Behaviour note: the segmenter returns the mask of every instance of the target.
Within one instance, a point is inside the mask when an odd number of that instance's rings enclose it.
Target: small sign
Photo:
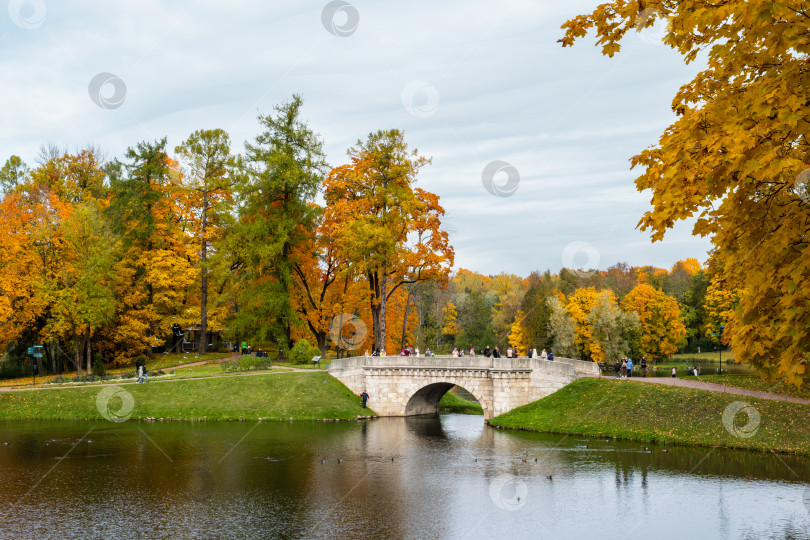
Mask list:
[[[36,358],[42,358],[43,356],[43,354],[41,353],[35,353],[32,355]]]
[[[319,363],[321,359],[321,356],[316,356],[312,358],[312,363],[317,362]]]
[[[27,355],[33,355],[34,353],[34,347],[28,347]]]

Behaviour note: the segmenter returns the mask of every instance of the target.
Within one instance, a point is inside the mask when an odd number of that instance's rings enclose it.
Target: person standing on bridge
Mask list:
[[[452,356],[455,357],[459,357],[459,352],[457,348],[455,346],[452,352]]]
[[[361,398],[362,402],[362,407],[363,409],[367,408],[367,401],[368,401],[370,397],[366,390],[364,389],[362,393],[361,393],[359,397]]]
[[[501,358],[499,348],[497,345],[494,349],[493,354],[492,353],[493,358]]]
[[[547,358],[547,360],[552,361],[554,360],[554,357],[552,349],[551,351],[550,349]]]
[[[491,357],[492,353],[489,346],[488,345],[484,348],[483,353],[484,357],[488,357],[487,358]]]
[[[542,351],[540,356],[541,360],[547,360],[548,356],[548,354],[545,348]]]

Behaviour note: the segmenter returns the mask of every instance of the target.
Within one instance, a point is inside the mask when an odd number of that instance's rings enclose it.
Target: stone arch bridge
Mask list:
[[[550,361],[537,358],[503,358],[438,356],[434,357],[403,357],[399,356],[373,357],[362,356],[333,360],[328,371],[358,395],[364,390],[370,395],[369,405],[379,416],[403,416],[437,414],[440,399],[448,390],[457,385],[469,391],[482,406],[486,420],[549,395],[582,376],[600,376],[599,366],[594,362],[560,358]]]

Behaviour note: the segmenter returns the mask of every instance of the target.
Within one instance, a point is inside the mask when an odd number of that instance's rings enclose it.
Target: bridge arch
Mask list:
[[[483,408],[486,414],[487,405],[485,400],[474,391],[474,386],[471,384],[472,390],[452,382],[433,382],[420,388],[408,397],[405,405],[404,416],[419,415],[433,415],[438,414],[440,401],[446,393],[455,386],[459,386],[471,394]]]

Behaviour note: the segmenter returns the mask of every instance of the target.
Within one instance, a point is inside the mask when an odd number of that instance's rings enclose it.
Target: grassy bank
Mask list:
[[[159,418],[179,420],[254,420],[258,419],[273,420],[352,419],[359,415],[374,414],[368,409],[362,409],[359,398],[335,378],[325,373],[288,373],[269,374],[134,384],[121,384],[121,388],[131,395],[133,407],[129,417],[133,419]],[[97,397],[104,387],[82,387],[6,392],[0,393],[0,420],[35,419],[103,419],[97,407]],[[115,414],[124,404],[121,396],[113,396],[106,405]]]
[[[737,448],[793,453],[810,455],[810,406],[767,400],[675,387],[636,383],[611,379],[582,379],[572,383],[548,397],[516,409],[491,420],[490,425],[514,429],[599,436],[608,436],[640,441]],[[748,438],[735,436],[724,428],[723,413],[727,406],[736,401],[746,401],[756,409],[761,419],[755,434]],[[737,426],[744,426],[749,420],[743,411],[735,417]]]
[[[448,391],[443,397],[438,408],[440,413],[451,413],[477,415],[483,415],[483,409],[479,403],[462,398],[451,391]]]

